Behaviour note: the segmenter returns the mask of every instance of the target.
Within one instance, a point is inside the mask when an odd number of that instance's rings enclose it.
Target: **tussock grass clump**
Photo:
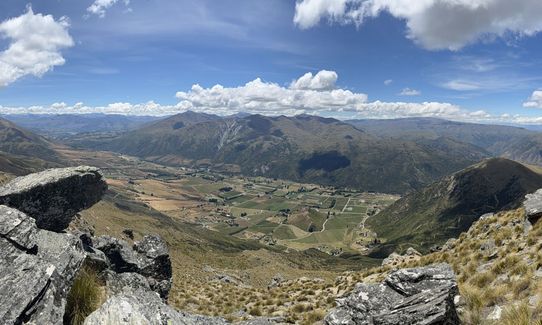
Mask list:
[[[100,289],[101,284],[95,272],[89,268],[85,267],[80,270],[68,295],[64,318],[64,324],[75,325],[83,324],[85,318],[99,307],[101,294]]]
[[[536,324],[532,319],[531,312],[529,306],[525,303],[521,303],[520,305],[514,306],[509,307],[504,310],[500,323],[503,325],[527,325]],[[538,324],[541,322],[537,322]]]

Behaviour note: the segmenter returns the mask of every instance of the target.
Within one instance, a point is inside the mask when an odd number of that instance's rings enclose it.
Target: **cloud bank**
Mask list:
[[[90,106],[80,102],[70,105],[63,102],[54,103],[48,106],[14,107],[0,106],[0,112],[4,114],[86,114],[91,113],[162,116],[177,114],[188,110],[226,116],[242,112],[267,115],[285,115],[310,114],[344,118],[379,118],[434,117],[462,121],[471,121],[502,123],[518,123],[525,124],[542,122],[542,118],[506,114],[498,116],[489,114],[483,110],[471,111],[450,103],[436,102],[396,102],[368,101],[368,95],[336,87],[338,76],[336,72],[323,70],[315,74],[308,73],[293,81],[287,87],[258,78],[239,87],[225,87],[218,84],[207,89],[197,84],[193,85],[190,90],[177,92],[178,103],[171,105],[162,105],[153,101],[136,104],[124,102],[113,103],[103,106]],[[528,102],[536,102],[542,109],[542,91],[536,91]]]
[[[444,49],[457,50],[468,44],[497,37],[520,36],[532,36],[542,30],[542,1],[535,0],[411,0],[298,0],[295,9],[294,23],[302,29],[312,28],[325,19],[333,23],[362,25],[366,19],[377,17],[383,12],[405,21],[407,29],[407,37],[411,39],[426,49],[435,50]]]
[[[61,51],[74,45],[73,40],[68,32],[69,22],[65,16],[56,21],[51,15],[34,14],[32,8],[28,7],[27,12],[19,17],[9,19],[0,23],[0,37],[8,39],[9,43],[7,49],[0,53],[0,87],[3,87],[25,76],[30,75],[41,77],[56,66],[64,65],[65,61],[62,55]]]

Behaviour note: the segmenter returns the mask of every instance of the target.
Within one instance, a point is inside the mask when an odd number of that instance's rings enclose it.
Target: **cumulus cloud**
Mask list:
[[[332,71],[323,70],[314,75],[310,72],[309,72],[293,82],[290,87],[293,89],[312,90],[330,90],[335,88],[336,83],[338,76],[336,72]]]
[[[526,108],[542,108],[542,90],[535,90],[527,101],[523,103],[523,106]]]
[[[296,25],[304,29],[315,26],[323,19],[344,24],[353,24],[360,26],[366,19],[379,16],[381,12],[386,12],[397,18],[405,21],[407,28],[407,36],[423,47],[431,50],[444,49],[457,50],[468,44],[485,39],[510,35],[519,36],[532,36],[542,30],[542,2],[538,0],[421,0],[417,1],[401,0],[298,0],[294,20]]]
[[[210,88],[204,88],[196,84],[187,92],[177,92],[176,96],[180,101],[179,105],[185,109],[200,111],[213,111],[221,114],[226,114],[246,111],[265,114],[291,114],[324,110],[338,110],[358,105],[367,101],[367,95],[362,93],[355,93],[349,90],[339,89],[334,89],[337,75],[334,71],[319,71],[316,75],[308,73],[291,83],[289,87],[283,87],[275,83],[265,82],[258,78],[239,87],[227,88],[220,85],[216,85]]]
[[[107,10],[119,1],[119,0],[95,0],[93,4],[87,8],[87,12],[99,16],[100,18],[104,18]],[[130,3],[130,0],[121,0],[127,7]]]
[[[417,96],[421,95],[421,92],[417,90],[413,89],[407,87],[407,88],[402,89],[399,95],[404,96]]]
[[[392,84],[393,82],[393,80],[392,79],[388,79],[384,81],[384,85],[388,86]]]
[[[20,78],[29,75],[40,77],[55,67],[65,64],[65,60],[62,55],[61,50],[68,48],[74,45],[73,40],[68,32],[69,24],[68,20],[65,16],[56,21],[51,15],[34,14],[32,8],[28,7],[27,12],[20,16],[3,21],[0,25],[0,37],[8,40],[9,44],[6,50],[0,53],[0,87],[6,86]]]

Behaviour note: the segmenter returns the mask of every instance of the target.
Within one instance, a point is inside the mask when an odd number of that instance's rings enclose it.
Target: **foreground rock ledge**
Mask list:
[[[373,324],[390,325],[400,324],[455,325],[460,323],[454,303],[454,297],[459,293],[453,269],[447,264],[436,264],[427,267],[398,270],[389,274],[385,281],[379,284],[359,284],[350,295],[337,301],[338,307],[332,310],[325,318],[325,324],[332,325],[350,325]]]
[[[36,220],[37,228],[58,232],[65,230],[73,218],[77,213],[92,206],[100,200],[107,189],[107,185],[98,168],[85,166],[58,169],[53,169],[17,178],[0,189],[0,204],[20,210]]]
[[[85,255],[80,246],[79,241],[74,235],[62,234],[39,229],[35,226],[35,220],[21,212],[11,208],[0,205],[0,294],[0,324],[62,324],[67,294],[77,273],[81,266]]]

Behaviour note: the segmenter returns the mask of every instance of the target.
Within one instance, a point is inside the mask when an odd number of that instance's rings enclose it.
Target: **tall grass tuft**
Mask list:
[[[99,307],[100,297],[100,283],[95,272],[90,269],[85,267],[80,270],[68,295],[64,318],[64,324],[71,325],[81,325],[88,315],[89,315]]]

